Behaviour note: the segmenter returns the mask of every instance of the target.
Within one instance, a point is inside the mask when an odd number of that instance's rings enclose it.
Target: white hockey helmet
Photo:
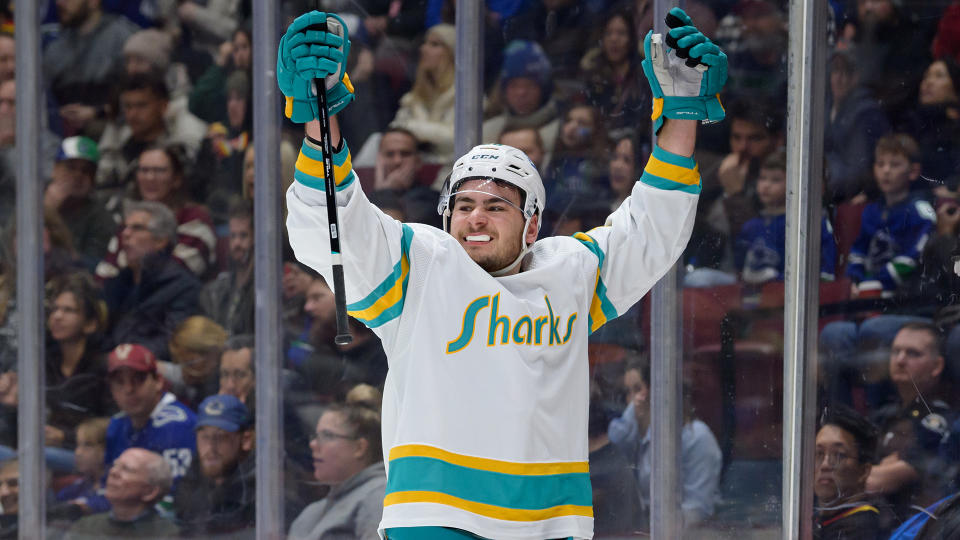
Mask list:
[[[443,184],[437,212],[444,217],[444,229],[450,213],[449,203],[452,195],[455,195],[459,184],[466,180],[475,179],[493,179],[502,181],[519,188],[523,197],[521,210],[526,220],[530,220],[534,214],[543,214],[546,196],[544,185],[536,168],[524,152],[511,146],[499,144],[483,144],[474,147],[466,154],[456,161],[450,174]]]

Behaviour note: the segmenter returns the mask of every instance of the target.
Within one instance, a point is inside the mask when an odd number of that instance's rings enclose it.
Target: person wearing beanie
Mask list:
[[[483,127],[483,141],[495,141],[505,129],[514,129],[522,127],[531,127],[537,129],[547,152],[544,162],[544,169],[549,162],[559,133],[560,121],[556,105],[552,98],[553,90],[552,67],[549,59],[540,45],[531,41],[516,40],[508,44],[504,52],[504,59],[501,74],[500,91],[504,109],[503,113],[484,122]]]
[[[433,163],[448,163],[453,160],[454,120],[454,66],[455,32],[453,25],[444,23],[433,26],[427,31],[425,39],[419,50],[419,59],[412,90],[401,97],[399,110],[390,126],[408,130],[416,136],[417,140],[425,145],[424,160]]]

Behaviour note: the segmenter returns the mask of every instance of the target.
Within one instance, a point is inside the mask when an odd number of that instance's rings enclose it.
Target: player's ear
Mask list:
[[[527,229],[524,236],[525,243],[529,245],[536,241],[538,235],[540,214],[538,213],[533,215],[529,222]]]

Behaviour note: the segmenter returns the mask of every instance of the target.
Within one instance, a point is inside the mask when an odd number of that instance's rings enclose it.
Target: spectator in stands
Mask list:
[[[15,78],[15,41],[13,33],[0,32],[0,82],[9,80]]]
[[[649,86],[644,84],[641,75],[641,59],[639,52],[641,48],[632,10],[620,8],[609,12],[600,27],[599,46],[587,52],[580,64],[583,78],[587,85],[586,91],[588,103],[596,107],[600,117],[604,118],[608,128],[613,129],[628,127],[648,134],[651,129],[649,114],[652,104]]]
[[[943,496],[940,475],[945,467],[938,455],[939,446],[950,436],[948,418],[953,418],[953,412],[945,400],[947,389],[943,387],[941,378],[944,368],[944,359],[941,353],[941,339],[939,330],[930,323],[908,323],[897,332],[890,349],[889,378],[897,390],[899,400],[876,411],[874,421],[880,428],[879,463],[873,466],[866,484],[867,491],[884,495],[890,504],[895,515],[895,522],[884,524],[886,529],[913,514],[913,507],[925,507]]]
[[[12,78],[0,82],[0,228],[8,226],[13,223],[15,214],[16,191],[15,191],[17,158],[16,147],[16,82]],[[40,178],[45,180],[52,175],[52,167],[60,147],[60,142],[58,137],[46,129],[41,129],[40,164]]]
[[[611,443],[607,430],[611,416],[606,409],[604,397],[598,386],[594,382],[591,389],[588,424],[590,476],[593,498],[594,520],[594,534],[599,536],[630,533],[641,529],[643,519],[637,509],[641,507],[635,475],[625,473],[631,470],[632,464],[624,454]]]
[[[77,136],[63,139],[52,172],[52,181],[48,184],[44,193],[44,207],[58,212],[64,221],[70,223],[75,251],[82,257],[84,266],[91,271],[107,252],[107,245],[116,228],[116,223],[100,202],[93,199],[94,182],[96,175],[99,153],[96,143],[87,137]]]
[[[212,395],[199,404],[196,428],[196,458],[184,478],[178,483],[174,496],[173,508],[182,537],[205,537],[228,534],[231,538],[255,537],[255,465],[253,457],[254,437],[252,418],[245,405],[232,395]]]
[[[547,180],[546,176],[549,163],[546,159],[547,153],[542,139],[538,130],[532,127],[507,127],[499,134],[498,143],[503,144],[517,148],[525,153],[540,173],[546,182]]]
[[[236,199],[231,205],[228,222],[229,234],[228,270],[218,275],[216,279],[206,284],[200,292],[199,304],[201,312],[218,323],[231,335],[250,334],[254,333],[254,239],[253,206],[252,201],[245,199]]]
[[[825,129],[826,190],[828,201],[836,203],[845,201],[860,193],[869,182],[872,164],[871,155],[878,139],[890,130],[889,123],[883,110],[867,88],[860,83],[860,67],[856,50],[834,51],[830,64],[830,90],[827,107],[828,119]]]
[[[728,95],[741,99],[752,100],[760,99],[781,103],[786,99],[787,77],[787,21],[779,3],[769,0],[741,0],[732,8],[735,16],[732,20],[737,27],[734,40],[725,40],[721,42],[728,55],[730,62]],[[717,31],[731,35],[722,28]],[[724,23],[732,21],[727,18]]]
[[[952,57],[955,61],[960,62],[960,2],[954,1],[947,6],[938,21],[938,28],[931,47],[934,58]]]
[[[430,224],[439,227],[441,223],[436,208],[439,192],[419,183],[417,174],[421,166],[421,156],[418,139],[414,133],[404,128],[392,126],[384,131],[380,141],[375,168],[374,192],[391,191],[402,200],[407,221]]]
[[[924,246],[935,224],[936,213],[928,202],[911,193],[911,183],[917,180],[921,174],[920,151],[916,142],[909,135],[893,134],[881,138],[876,145],[874,159],[874,178],[882,196],[880,200],[867,205],[864,210],[859,235],[851,248],[847,273],[853,283],[852,293],[854,297],[878,293],[888,297],[893,295],[918,267]]]
[[[639,357],[630,359],[626,365],[623,381],[628,395],[628,403],[622,415],[610,422],[608,433],[611,442],[621,450],[632,461],[639,489],[640,506],[639,511],[646,517],[650,512],[650,480],[652,472],[650,430],[650,373],[648,360]],[[684,423],[681,434],[681,473],[682,483],[681,506],[685,526],[690,526],[711,516],[719,497],[719,484],[722,456],[717,441],[707,425],[693,416],[689,407],[684,413]]]
[[[124,74],[128,77],[140,74],[154,73],[162,78],[167,85],[170,95],[170,103],[167,107],[173,107],[179,110],[185,108],[187,95],[191,84],[185,66],[179,62],[173,62],[172,58],[174,42],[170,34],[154,28],[139,31],[128,38],[123,48],[124,66]]]
[[[349,405],[351,404],[365,407],[379,413],[382,408],[382,395],[380,391],[369,384],[362,383],[353,387],[347,393],[344,402]]]
[[[98,137],[103,127],[94,121],[105,118],[105,106],[112,93],[115,78],[121,71],[122,52],[124,43],[138,28],[123,17],[103,12],[100,0],[58,0],[57,11],[61,30],[55,39],[43,49],[43,72],[45,87],[51,91],[54,98],[60,106],[59,114],[64,123],[65,135],[85,134],[93,138]]]
[[[13,458],[0,463],[0,512],[0,538],[9,539],[18,538],[19,489],[19,459]]]
[[[46,445],[71,454],[76,443],[73,437],[77,426],[90,417],[107,416],[115,410],[110,400],[106,382],[107,364],[101,346],[101,338],[107,319],[106,310],[91,276],[81,273],[74,273],[55,277],[47,286],[48,315],[47,324],[50,339],[46,351],[46,380],[47,424],[45,428]]]
[[[641,146],[635,130],[621,130],[614,139],[612,147],[613,151],[610,157],[608,168],[609,188],[611,199],[609,206],[610,211],[616,210],[630,194],[639,176],[649,150],[648,145]]]
[[[169,347],[174,377],[164,377],[173,383],[172,390],[180,402],[195,410],[202,400],[217,393],[219,385],[218,366],[220,354],[229,334],[223,327],[207,317],[196,315],[187,318],[176,327],[170,340]]]
[[[160,454],[141,448],[129,448],[116,458],[108,473],[104,492],[111,508],[109,512],[96,514],[83,518],[71,527],[64,536],[64,540],[98,540],[104,538],[124,538],[128,539],[145,538],[172,538],[178,535],[177,527],[170,520],[158,513],[154,505],[170,492],[172,478],[170,467]]]
[[[280,165],[281,173],[279,181],[282,188],[281,190],[284,194],[293,181],[297,156],[297,152],[289,141],[283,140],[280,143]],[[244,153],[242,168],[242,198],[252,201],[254,197],[254,189],[255,175],[254,160],[255,156],[254,145],[249,144]]]
[[[539,42],[538,49],[542,48],[555,66],[555,77],[560,80],[575,81],[578,73],[580,60],[590,44],[590,29],[597,28],[596,4],[580,2],[575,0],[539,0],[527,3],[525,7],[513,17],[503,22],[505,41],[518,40],[527,40],[533,42]],[[551,141],[544,137],[548,147],[552,147]],[[485,135],[484,140],[491,140]]]
[[[88,514],[107,511],[109,507],[105,505],[99,508],[90,507],[92,503],[106,501],[104,494],[104,481],[106,469],[104,458],[106,449],[106,435],[110,419],[101,417],[86,420],[78,425],[75,432],[76,444],[75,453],[75,471],[79,477],[56,493],[56,502],[76,507],[79,514]]]
[[[177,239],[177,224],[173,213],[163,204],[150,201],[129,201],[125,204],[124,223],[121,238],[126,265],[113,276],[103,280],[104,294],[110,315],[112,343],[134,342],[144,345],[161,358],[167,359],[167,343],[174,328],[184,319],[197,311],[196,301],[201,285],[197,278],[173,258],[172,251]]]
[[[452,25],[443,23],[433,26],[427,31],[424,42],[419,49],[420,55],[412,90],[401,98],[399,109],[390,126],[404,128],[412,133],[420,143],[426,145],[425,160],[432,163],[449,163],[453,158],[454,96],[454,56],[456,31]]]
[[[284,326],[287,364],[297,366],[306,358],[311,348],[310,342],[311,316],[304,308],[306,294],[311,282],[317,274],[314,270],[296,260],[291,251],[285,253],[281,286],[282,302],[283,306],[282,321]]]
[[[317,423],[315,435],[310,443],[313,459],[313,476],[317,482],[331,487],[330,493],[323,499],[307,506],[291,525],[288,536],[292,540],[319,538],[337,533],[356,538],[371,538],[375,536],[382,512],[386,483],[381,444],[380,415],[374,411],[358,405],[335,404],[327,408]]]
[[[202,140],[207,131],[207,125],[185,110],[169,106],[169,92],[161,75],[151,72],[126,77],[119,88],[119,99],[122,123],[114,122],[108,124],[99,141],[101,157],[97,175],[97,188],[111,195],[132,182],[137,165],[137,160],[145,149],[152,146],[181,145],[185,151],[188,162],[192,161],[198,152]]]
[[[181,147],[171,146],[150,146],[142,151],[138,158],[131,198],[138,201],[148,201],[161,203],[174,213],[177,223],[177,242],[173,246],[172,257],[201,279],[212,271],[216,254],[216,239],[210,214],[206,207],[191,200],[186,182],[185,159]],[[101,278],[111,277],[125,266],[123,236],[119,233],[116,239],[110,243],[107,256],[97,268],[97,275]]]
[[[178,3],[176,17],[180,24],[182,29],[189,33],[191,46],[197,50],[205,52],[211,56],[215,56],[222,42],[230,38],[232,33],[237,29],[244,14],[241,8],[242,3],[237,1],[225,0],[199,1],[188,0]],[[252,40],[247,43],[248,55]]]
[[[254,343],[252,335],[241,335],[229,338],[220,357],[219,366],[219,389],[218,393],[233,396],[253,410],[252,398],[255,385]]]
[[[712,270],[718,269],[728,272],[733,271],[732,241],[739,233],[744,223],[757,215],[755,183],[762,160],[784,144],[783,114],[768,101],[741,101],[732,102],[726,111],[730,128],[729,143],[730,151],[720,162],[716,170],[703,174],[704,182],[691,241],[684,258],[687,265],[696,269],[685,277],[684,286],[706,286],[729,283],[716,280],[721,276]]]
[[[506,128],[531,127],[538,130],[544,147],[550,152],[554,148],[559,134],[560,124],[557,107],[553,99],[553,81],[551,59],[537,43],[529,41],[514,41],[509,43],[504,51],[504,59],[500,82],[501,101],[504,109],[503,113],[484,122],[483,127],[483,141],[494,141]],[[548,156],[544,161],[550,161]]]
[[[916,100],[917,90],[925,68],[930,60],[930,35],[922,31],[920,21],[913,20],[907,10],[914,10],[914,6],[908,7],[893,0],[857,0],[857,25],[854,42],[857,46],[857,58],[861,65],[861,81],[873,91],[893,125],[898,125],[902,117]]]
[[[227,124],[229,120],[228,111],[228,95],[227,80],[229,75],[238,71],[249,74],[252,67],[252,33],[249,27],[240,27],[233,31],[232,36],[221,44],[217,52],[213,55],[214,61],[197,81],[189,96],[189,111],[205,122]]]
[[[604,190],[603,179],[607,173],[606,159],[608,140],[603,120],[597,108],[588,104],[571,105],[564,116],[559,135],[553,150],[549,171],[546,176],[553,181],[545,186],[550,197],[570,195],[576,199],[596,197],[598,192]]]
[[[761,205],[760,215],[748,221],[743,227],[735,242],[734,251],[737,268],[743,281],[753,285],[759,285],[769,281],[784,281],[786,226],[786,151],[778,150],[766,157],[761,166],[756,183],[756,193]],[[820,280],[833,281],[837,257],[837,251],[832,228],[826,216],[821,219]]]
[[[844,538],[879,539],[879,504],[866,490],[866,485],[875,457],[878,435],[876,426],[855,411],[846,407],[840,406],[828,409],[821,420],[816,439],[814,470],[814,490],[817,500],[814,529],[814,539],[821,540]]]
[[[172,393],[164,390],[165,381],[159,373],[156,358],[147,348],[135,344],[123,344],[117,346],[109,355],[108,379],[112,395],[120,410],[118,414],[113,416],[108,427],[106,444],[105,463],[110,464],[127,449],[133,447],[143,448],[160,454],[169,465],[174,480],[182,476],[190,465],[195,447],[193,432],[196,420],[194,412],[178,401]]]
[[[918,105],[906,118],[903,128],[915,138],[920,148],[923,178],[956,190],[960,180],[960,96],[960,66],[953,58],[945,57],[933,61],[927,68],[920,83]]]
[[[236,70],[227,78],[226,85],[227,122],[212,122],[197,159],[192,183],[195,199],[204,201],[211,208],[217,228],[227,223],[230,200],[240,194],[243,165],[244,152],[251,143],[252,127],[252,103],[250,99],[251,88],[249,74],[244,71]]]

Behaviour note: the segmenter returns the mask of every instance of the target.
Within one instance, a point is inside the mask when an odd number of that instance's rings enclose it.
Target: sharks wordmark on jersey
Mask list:
[[[403,224],[378,211],[359,188],[345,145],[333,158],[348,312],[373,330],[381,338],[389,363],[383,401],[383,443],[388,479],[380,532],[393,527],[443,526],[462,529],[486,538],[522,540],[565,537],[592,538],[593,516],[588,464],[587,429],[589,391],[587,345],[588,335],[635,304],[678,259],[691,233],[700,187],[700,176],[694,160],[655,149],[631,196],[609,218],[604,226],[569,237],[549,237],[534,243],[518,274],[495,278],[478,266],[452,235],[422,224]],[[287,192],[289,238],[298,259],[332,280],[322,164],[319,150],[306,140],[297,163],[296,181]]]

